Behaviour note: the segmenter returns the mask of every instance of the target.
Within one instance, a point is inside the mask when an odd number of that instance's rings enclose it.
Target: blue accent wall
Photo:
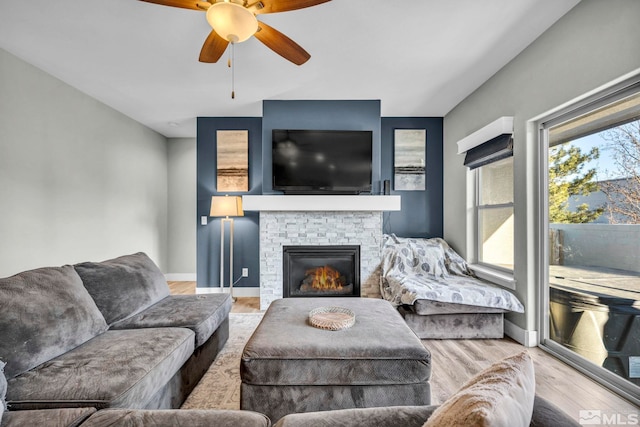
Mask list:
[[[393,233],[402,237],[443,237],[443,117],[425,118],[420,117],[406,118],[384,117],[381,122],[382,136],[382,147],[381,180],[391,180],[391,194],[401,195],[401,211],[384,213],[384,233]],[[426,129],[426,183],[424,191],[393,191],[394,143],[394,129]]]
[[[209,216],[211,196],[222,195],[262,194],[262,119],[253,117],[219,117],[211,118],[199,117],[197,123],[197,236],[197,287],[218,287],[220,280],[220,218],[208,217],[208,225],[200,225],[200,216]],[[249,130],[249,193],[218,193],[216,186],[216,134],[217,130]],[[241,269],[245,267],[249,268],[249,277],[240,280],[234,287],[259,287],[259,214],[255,212],[245,212],[245,217],[234,218],[234,279],[241,278]],[[225,273],[228,268],[228,246],[225,246]],[[227,272],[223,283],[228,287],[229,280]],[[228,239],[228,227],[225,233]]]
[[[342,100],[338,101],[318,100],[281,101],[273,100],[264,100],[263,105],[263,166],[263,190],[265,194],[274,193],[272,183],[272,151],[271,142],[273,129],[345,130],[365,130],[372,131],[373,156],[372,173],[372,190],[374,194],[379,190],[380,174],[380,100]]]
[[[384,214],[384,232],[413,237],[441,237],[443,233],[443,118],[381,118],[379,100],[350,101],[287,101],[265,100],[263,104],[263,117],[230,117],[198,118],[197,141],[197,287],[219,287],[220,241],[220,219],[210,217],[207,226],[200,225],[200,217],[209,215],[211,195],[225,195],[216,191],[216,130],[249,129],[249,170],[250,192],[241,194],[273,194],[271,175],[271,129],[367,130],[373,131],[373,151],[372,182],[373,194],[382,194],[384,180],[393,180],[394,129],[426,129],[427,136],[426,151],[426,189],[422,191],[393,191],[393,184],[391,194],[401,194],[403,209],[399,212],[388,212]],[[234,278],[239,278],[243,267],[249,268],[249,277],[240,280],[234,287],[259,287],[259,213],[245,211],[245,217],[235,218],[234,261]],[[227,275],[224,282],[227,288],[229,279]]]

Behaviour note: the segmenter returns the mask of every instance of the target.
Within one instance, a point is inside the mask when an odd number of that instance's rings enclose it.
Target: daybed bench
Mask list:
[[[7,403],[9,411],[58,408],[89,407],[98,409],[111,408],[177,408],[185,400],[226,342],[228,335],[231,300],[228,294],[170,296],[165,278],[152,260],[141,252],[98,263],[92,262],[31,270],[0,280],[0,361],[6,362],[5,374],[8,380]]]
[[[503,316],[506,311],[524,312],[524,306],[511,292],[475,277],[465,261],[442,239],[399,238],[394,235],[384,235],[383,242],[382,275],[380,284],[382,297],[398,308],[413,331],[422,339],[503,338]]]

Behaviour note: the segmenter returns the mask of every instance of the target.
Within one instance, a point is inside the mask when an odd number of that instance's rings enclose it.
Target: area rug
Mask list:
[[[262,318],[263,313],[230,313],[230,335],[227,342],[209,369],[183,404],[181,409],[240,409],[240,374],[239,370],[242,351],[246,343]]]

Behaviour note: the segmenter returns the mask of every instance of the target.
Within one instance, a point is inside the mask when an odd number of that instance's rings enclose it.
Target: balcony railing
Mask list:
[[[602,366],[635,384],[640,386],[640,371],[637,367],[640,362],[640,225],[578,224],[552,224],[550,228],[550,261],[549,274],[550,296],[550,338],[598,365]]]

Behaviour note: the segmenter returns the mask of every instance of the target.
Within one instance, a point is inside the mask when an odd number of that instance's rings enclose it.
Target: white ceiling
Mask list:
[[[203,13],[132,0],[32,0],[28,2],[3,0],[0,4],[0,47],[168,137],[195,137],[197,116],[262,116],[262,99],[381,99],[382,116],[443,116],[515,56],[576,4],[578,0],[335,0],[307,9],[259,16],[262,20],[292,38],[311,54],[311,59],[299,68],[271,51],[254,38],[237,45],[235,51],[235,100],[231,99],[231,73],[226,64],[227,52],[217,64],[198,63],[200,49],[210,30]]]

